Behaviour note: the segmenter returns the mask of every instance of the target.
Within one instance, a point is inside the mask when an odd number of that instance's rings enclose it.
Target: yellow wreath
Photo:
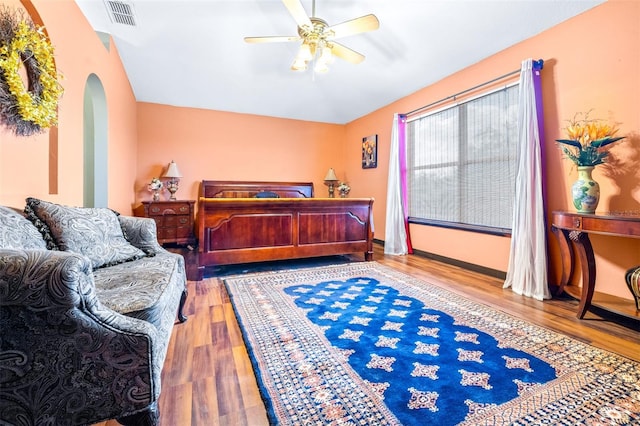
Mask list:
[[[57,114],[58,100],[63,93],[63,89],[58,82],[53,57],[53,48],[49,42],[42,28],[35,29],[25,21],[18,22],[13,38],[8,44],[0,46],[0,77],[6,85],[10,96],[2,99],[14,105],[5,105],[0,112],[8,125],[14,125],[17,134],[29,135],[57,124]],[[29,81],[27,88],[19,72],[21,66],[25,67]]]

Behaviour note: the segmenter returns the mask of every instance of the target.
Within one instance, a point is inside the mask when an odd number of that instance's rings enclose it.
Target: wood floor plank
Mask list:
[[[233,347],[233,353],[244,406],[248,409],[256,407],[261,407],[264,415],[264,405],[259,391],[258,391],[256,379],[254,375],[252,365],[245,347],[243,346]]]
[[[223,307],[225,305],[221,304],[220,304],[210,307],[211,322],[213,323],[224,322],[225,320],[225,311]]]
[[[192,418],[191,425],[208,426],[220,425],[220,414],[218,408],[218,395],[216,383],[214,375],[194,380],[193,385]]]
[[[215,377],[216,371],[215,365],[216,365],[218,358],[218,353],[213,345],[205,345],[194,348],[193,370],[195,374],[194,373],[193,381],[200,380],[212,377]]]
[[[220,356],[219,360],[216,364],[215,384],[217,389],[218,403],[220,417],[229,419],[233,418],[238,420],[231,424],[245,423],[244,404],[240,387],[240,382],[231,351],[228,351]]]
[[[211,323],[210,306],[201,306],[196,308],[196,312],[190,316],[187,322],[190,326],[189,331],[191,339],[191,344],[196,347],[201,346],[211,345],[212,341],[211,328]]]
[[[225,303],[223,306],[224,310],[225,320],[228,326],[229,336],[230,341],[231,345],[235,347],[240,345],[244,345],[244,341],[241,333],[240,328],[238,323],[231,303]]]
[[[193,383],[189,381],[174,385],[165,385],[163,382],[162,392],[159,399],[160,419],[160,424],[164,426],[175,425],[188,425],[192,424],[193,387]]]
[[[161,426],[216,425],[234,425],[263,426],[268,424],[266,413],[233,309],[222,280],[214,277],[199,281],[188,281],[189,298],[187,304],[187,313],[192,316],[186,323],[175,325],[163,371],[162,393],[160,399]],[[380,245],[374,244],[374,259],[380,263],[447,289],[479,303],[603,349],[640,361],[640,331],[637,324],[627,324],[614,317],[590,311],[582,321],[576,318],[578,301],[567,297],[543,302],[517,295],[510,290],[501,288],[504,280],[418,256],[385,256]],[[118,424],[112,421],[99,424],[99,426],[112,426]],[[353,261],[362,261],[362,256],[353,256]],[[192,252],[187,258],[193,258]]]
[[[179,323],[174,326],[172,337],[173,343],[172,363],[169,369],[167,381],[178,384],[187,383],[191,383],[193,368],[192,369],[194,346],[191,342],[193,336],[194,324],[198,321],[188,321],[184,323]]]

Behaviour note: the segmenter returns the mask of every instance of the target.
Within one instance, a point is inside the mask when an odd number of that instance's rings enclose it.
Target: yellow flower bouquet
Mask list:
[[[557,139],[556,142],[562,144],[562,150],[566,157],[568,158],[578,166],[595,166],[604,163],[606,158],[609,154],[608,149],[602,149],[624,138],[624,136],[615,136],[618,131],[617,128],[601,120],[589,119],[588,113],[576,115],[565,129],[568,139]]]

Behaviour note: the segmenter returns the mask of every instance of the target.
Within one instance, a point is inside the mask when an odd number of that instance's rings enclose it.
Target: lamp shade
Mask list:
[[[296,58],[293,63],[291,67],[292,70],[297,71],[305,71],[307,68],[307,63],[303,60]]]
[[[338,181],[338,179],[335,173],[333,168],[330,168],[327,173],[324,179],[326,181]]]
[[[322,52],[320,57],[325,64],[330,64],[334,62],[334,56],[333,56],[331,48],[325,45],[322,49],[321,52]]]
[[[313,59],[313,55],[311,51],[311,47],[307,43],[306,41],[301,44],[301,45],[297,55],[297,59],[304,61],[310,61]]]
[[[177,164],[173,161],[171,161],[168,165],[167,171],[164,173],[163,177],[174,178],[178,178],[182,177],[182,175],[179,170]]]
[[[316,62],[315,68],[314,66],[314,71],[318,73],[323,73],[328,72],[329,69],[326,62],[320,59]]]

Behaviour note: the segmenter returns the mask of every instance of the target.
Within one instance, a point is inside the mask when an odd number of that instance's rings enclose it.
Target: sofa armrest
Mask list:
[[[159,351],[163,345],[157,343],[157,329],[145,321],[125,316],[103,306],[96,297],[90,260],[85,257],[67,252],[42,250],[16,250],[0,249],[0,320],[3,329],[0,340],[0,418],[8,421],[29,418],[36,424],[50,423],[51,419],[64,419],[71,424],[93,423],[142,410],[158,398],[160,390],[160,369],[153,366],[165,358]],[[46,386],[47,392],[33,392]]]
[[[127,216],[118,216],[121,226],[125,233],[126,237],[131,244],[149,254],[155,254],[167,251],[158,243],[157,236],[157,229],[155,220],[151,218]]]

